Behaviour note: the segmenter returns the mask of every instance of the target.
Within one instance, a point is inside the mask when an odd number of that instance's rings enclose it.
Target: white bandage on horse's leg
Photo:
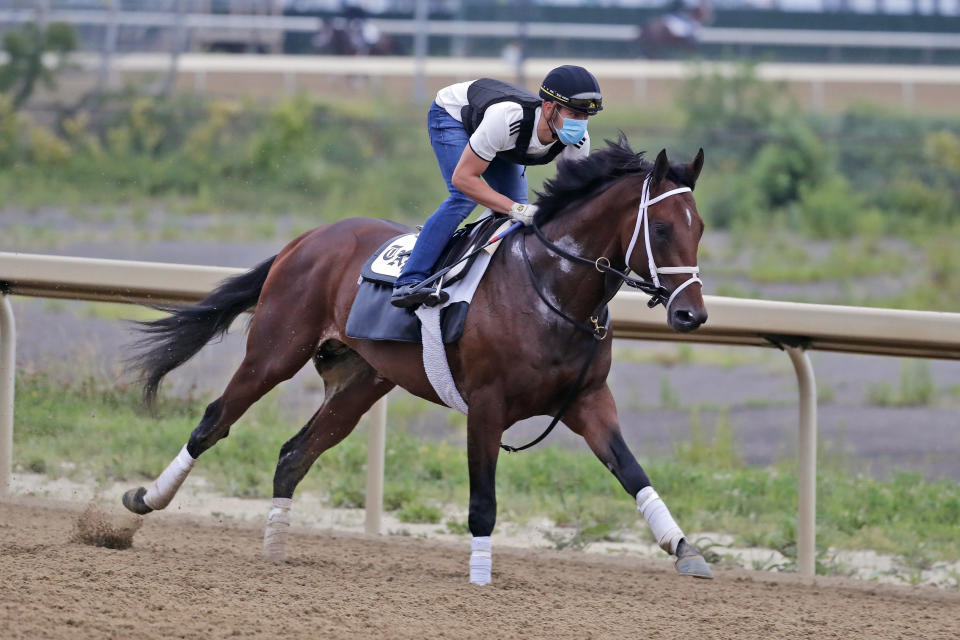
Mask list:
[[[148,489],[145,494],[143,500],[146,505],[155,510],[164,509],[170,502],[192,469],[196,461],[189,453],[185,444],[181,451]]]
[[[292,504],[292,498],[273,498],[265,529],[263,547],[263,558],[270,560],[283,560],[286,555],[286,545],[290,522],[290,511]]]
[[[652,486],[648,486],[638,492],[636,497],[639,510],[643,515],[651,529],[659,545],[663,550],[672,555],[676,554],[677,547],[684,534],[671,515],[669,510]]]
[[[473,537],[471,547],[472,551],[470,559],[470,580],[471,584],[484,585],[491,583],[492,556],[491,553],[491,536],[484,536],[482,537]]]

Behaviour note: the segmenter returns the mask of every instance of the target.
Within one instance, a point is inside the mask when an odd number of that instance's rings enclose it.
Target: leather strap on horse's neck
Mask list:
[[[543,245],[560,256],[576,263],[594,267],[598,271],[616,276],[623,284],[639,290],[651,297],[647,305],[652,308],[660,304],[665,304],[671,296],[664,287],[629,275],[629,266],[624,272],[613,267],[607,258],[601,257],[593,261],[571,253],[567,251],[547,238],[535,220],[532,226],[533,230]]]
[[[570,316],[550,300],[542,290],[531,263],[526,249],[525,236],[520,239],[521,254],[528,272],[528,276],[534,289],[538,296],[548,308],[568,322],[583,331],[592,335],[596,340],[603,340],[606,335],[606,328],[599,325],[599,312],[606,306],[606,298],[590,317],[592,325],[578,320]]]
[[[520,447],[515,447],[501,443],[500,447],[509,453],[525,450],[534,446],[546,438],[559,422],[582,390],[584,380],[598,350],[600,342],[606,337],[609,324],[609,312],[607,305],[622,285],[624,281],[609,273],[605,273],[603,297],[590,318],[593,327],[569,316],[550,301],[540,289],[525,247],[526,235],[522,235],[519,240],[524,261],[534,288],[541,300],[552,310],[577,328],[592,335],[594,339],[584,362],[575,381],[568,392],[561,406],[546,429],[535,439]]]

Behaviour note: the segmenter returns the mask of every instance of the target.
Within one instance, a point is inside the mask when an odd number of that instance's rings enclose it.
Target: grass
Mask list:
[[[637,346],[614,342],[614,357],[617,362],[652,364],[669,367],[685,365],[699,365],[714,366],[726,370],[731,370],[739,366],[764,363],[771,360],[772,352],[760,349],[709,345],[695,345],[683,343],[668,346],[656,345]]]
[[[859,240],[838,241],[832,242],[826,256],[818,260],[811,259],[807,251],[794,243],[796,238],[784,234],[778,241],[759,245],[761,249],[754,255],[751,266],[745,273],[757,282],[791,282],[796,283],[825,281],[901,273],[911,266],[905,256],[896,251],[879,246],[876,242]]]
[[[4,232],[0,238],[0,250],[48,251],[72,244],[89,243],[115,243],[138,244],[176,241],[197,242],[252,242],[274,240],[290,240],[304,232],[336,218],[318,211],[308,212],[277,208],[274,212],[260,213],[241,210],[229,213],[208,210],[202,213],[186,213],[181,198],[155,198],[132,204],[117,206],[93,203],[69,212],[70,222],[64,225],[48,214],[60,210],[58,205],[39,207],[35,210],[6,203],[9,213],[0,208],[0,218],[8,214],[22,219],[4,226]],[[407,221],[412,223],[415,216],[411,215]],[[21,221],[29,217],[31,223]],[[350,215],[362,215],[359,211]],[[149,205],[149,214],[144,213]]]
[[[14,447],[16,467],[52,475],[93,474],[101,480],[125,480],[133,484],[156,476],[181,447],[203,410],[201,402],[164,398],[156,420],[137,409],[137,389],[122,386],[106,389],[92,383],[68,385],[37,375],[20,374]],[[670,459],[642,460],[657,489],[687,531],[715,531],[739,533],[739,543],[768,546],[795,557],[796,523],[796,471],[790,461],[763,469],[743,465],[734,444],[732,423],[721,413],[712,441],[699,429]],[[960,485],[950,480],[926,481],[918,474],[901,474],[886,480],[852,474],[835,465],[825,465],[818,475],[818,543],[842,549],[871,549],[909,558],[920,548],[937,561],[960,559]],[[544,446],[522,455],[502,456],[498,468],[498,495],[501,519],[522,522],[542,515],[574,528],[573,534],[554,541],[555,546],[575,547],[599,539],[609,539],[622,529],[646,531],[629,496],[590,453]],[[467,506],[468,488],[465,451],[446,443],[420,442],[401,427],[391,429],[387,444],[385,505],[403,521],[441,523],[443,505]],[[295,432],[277,401],[269,396],[232,429],[231,435],[203,456],[197,470],[227,496],[269,497],[279,446]],[[366,437],[362,426],[340,445],[322,456],[301,485],[301,490],[325,494],[333,505],[362,507],[365,487]],[[463,522],[447,521],[447,530],[463,531]],[[400,423],[391,406],[391,424]]]
[[[885,382],[875,383],[868,388],[868,398],[871,404],[882,406],[927,406],[933,403],[936,397],[936,388],[932,378],[929,361],[905,359],[902,363],[899,385],[895,390],[890,384]]]

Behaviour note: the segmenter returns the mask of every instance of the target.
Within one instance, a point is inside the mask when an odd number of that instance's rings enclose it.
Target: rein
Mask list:
[[[543,291],[537,278],[526,249],[527,230],[520,240],[521,254],[534,290],[547,307],[576,328],[594,337],[587,357],[562,405],[547,428],[535,439],[520,447],[515,447],[501,443],[500,447],[509,453],[524,450],[534,446],[547,437],[580,393],[587,372],[597,352],[599,343],[607,337],[609,326],[608,304],[624,283],[649,295],[648,307],[652,308],[662,303],[667,311],[675,298],[682,290],[696,282],[702,285],[698,266],[657,267],[651,249],[648,213],[648,207],[673,195],[693,191],[688,187],[682,187],[665,192],[651,199],[649,193],[651,179],[649,175],[644,180],[636,225],[625,258],[626,269],[622,271],[612,267],[609,258],[602,257],[592,260],[570,253],[547,238],[535,219],[532,224],[533,231],[543,245],[558,255],[575,263],[593,267],[598,271],[605,274],[604,294],[600,302],[588,318],[589,324],[571,317],[550,300]],[[629,275],[629,260],[638,238],[641,226],[644,230],[644,239],[652,282]],[[661,284],[658,274],[673,274],[688,273],[692,276],[670,293]]]

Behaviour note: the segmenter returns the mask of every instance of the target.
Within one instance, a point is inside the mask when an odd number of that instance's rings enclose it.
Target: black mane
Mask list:
[[[630,146],[625,135],[621,131],[617,141],[605,139],[606,147],[590,153],[587,157],[573,161],[561,161],[555,176],[544,183],[542,192],[537,191],[538,221],[546,221],[573,202],[598,193],[623,176],[630,174],[648,174],[653,168],[653,163],[645,159],[644,152],[634,152]],[[692,181],[686,174],[685,165],[672,166],[666,177],[678,185],[693,187]]]

